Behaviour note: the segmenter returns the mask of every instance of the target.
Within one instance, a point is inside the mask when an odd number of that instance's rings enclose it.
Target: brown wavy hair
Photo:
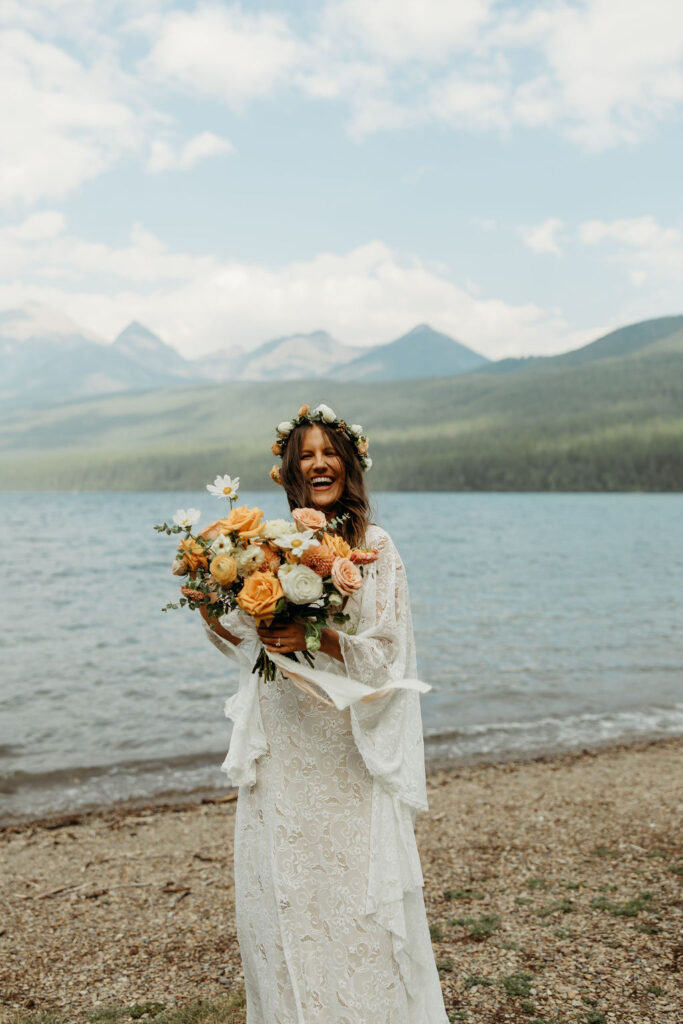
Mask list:
[[[338,532],[352,547],[364,546],[367,527],[370,523],[370,506],[365,486],[364,475],[354,444],[344,432],[328,427],[323,421],[315,424],[323,430],[345,467],[345,486],[336,510],[336,514],[348,513],[348,516],[340,526]],[[305,433],[310,427],[304,423],[295,427],[289,436],[282,457],[281,478],[290,509],[309,506],[315,503],[315,496],[305,479],[301,470],[299,457]]]

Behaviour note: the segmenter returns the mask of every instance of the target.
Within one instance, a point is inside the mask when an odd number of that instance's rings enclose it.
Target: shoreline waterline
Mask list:
[[[62,810],[40,815],[33,814],[8,816],[0,816],[0,834],[36,827],[50,829],[83,822],[95,818],[124,816],[136,812],[155,812],[182,810],[204,804],[226,803],[236,799],[238,790],[227,783],[223,786],[203,786],[184,791],[171,789],[153,794],[105,803],[95,802],[69,810]],[[511,770],[528,765],[553,763],[566,764],[597,756],[608,751],[638,751],[654,747],[683,746],[683,735],[610,739],[594,744],[534,751],[524,754],[517,751],[501,751],[494,754],[475,753],[458,757],[437,757],[426,760],[427,778],[443,773],[450,774],[462,769],[494,767],[503,764]]]

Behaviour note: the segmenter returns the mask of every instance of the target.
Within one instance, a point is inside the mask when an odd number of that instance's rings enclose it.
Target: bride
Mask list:
[[[250,673],[261,646],[280,654],[306,650],[303,623],[256,627],[248,616],[237,610],[204,623],[212,643],[241,664],[240,689],[225,705],[235,725],[224,767],[239,792],[235,821],[234,863],[236,922],[245,980],[249,1024],[448,1024],[423,901],[423,877],[413,829],[416,813],[427,809],[420,698],[416,690],[396,689],[371,700],[359,700],[342,712],[297,687],[280,672],[268,683]],[[359,428],[350,428],[325,405],[312,412],[304,405],[286,433],[281,428],[274,449],[283,459],[270,475],[283,485],[291,508],[317,508],[329,519],[347,514],[328,541],[343,556],[350,546],[375,548],[379,557],[365,569],[365,585],[347,600],[344,610],[351,618],[344,625],[324,630],[315,668],[350,677],[379,690],[386,683],[416,676],[415,650],[405,570],[390,536],[370,520],[363,472],[371,463]]]

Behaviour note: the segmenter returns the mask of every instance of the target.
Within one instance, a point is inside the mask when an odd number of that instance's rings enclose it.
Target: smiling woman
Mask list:
[[[294,686],[279,670],[270,683],[260,679],[254,700],[231,698],[233,733],[225,768],[239,791],[235,828],[235,889],[237,930],[244,971],[249,1024],[295,1021],[299,1024],[445,1024],[447,1020],[423,900],[423,877],[414,831],[416,812],[428,810],[419,694],[414,688],[373,693],[341,710]],[[370,465],[367,440],[360,425],[347,426],[328,406],[302,407],[295,419],[280,424],[273,452],[283,455],[280,478],[299,529],[280,574],[307,575],[320,586],[318,571],[330,571],[345,597],[346,622],[322,631],[322,646],[315,656],[315,669],[360,681],[373,690],[417,678],[410,604],[404,566],[389,534],[370,521],[363,473]],[[257,627],[239,610],[226,614],[208,635],[218,648],[239,660],[248,679],[262,644],[271,652],[295,654],[306,649],[305,624],[278,622]],[[336,529],[309,550],[306,535],[334,520]],[[362,585],[360,572],[348,555],[364,566]]]

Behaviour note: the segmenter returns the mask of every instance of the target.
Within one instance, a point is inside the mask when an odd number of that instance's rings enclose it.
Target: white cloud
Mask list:
[[[611,221],[592,220],[583,222],[578,229],[578,240],[586,246],[601,247],[606,251],[605,260],[623,268],[631,284],[638,290],[648,281],[648,302],[656,301],[660,307],[666,302],[673,311],[681,308],[681,282],[683,278],[683,232],[680,228],[662,226],[650,215]]]
[[[174,148],[168,141],[160,139],[153,140],[150,146],[150,153],[146,167],[149,173],[158,173],[172,169],[188,170],[201,161],[213,157],[228,154],[234,152],[234,148],[230,141],[209,131],[205,131],[198,134],[189,140],[179,149]]]
[[[290,30],[284,18],[279,15],[263,12],[247,15],[239,7],[210,4],[191,11],[176,10],[149,24],[155,28],[152,50],[141,64],[142,73],[162,83],[169,83],[195,94],[218,98],[234,109],[241,109],[247,101],[267,94],[279,84],[283,83],[304,59],[307,48]]]
[[[519,80],[512,109],[512,116],[526,124],[555,126],[579,145],[594,150],[642,139],[660,119],[673,115],[683,102],[683,7],[678,0],[656,0],[646,5],[640,0],[584,0],[580,4],[566,1],[551,5],[538,4],[532,8],[520,8],[490,27],[489,44],[510,54],[525,54],[528,67],[541,60],[539,71]]]
[[[582,223],[579,228],[579,240],[585,244],[594,245],[608,239],[632,247],[664,250],[676,246],[681,243],[681,234],[677,229],[661,227],[652,216],[647,215],[635,218],[616,220],[608,223],[600,220],[591,220]]]
[[[454,72],[431,88],[428,101],[428,109],[436,118],[456,126],[463,126],[476,131],[485,131],[494,128],[505,128],[509,123],[509,116],[506,110],[506,104],[508,89],[506,83],[491,77],[488,69],[484,68],[477,72],[465,74],[458,72]]]
[[[373,0],[332,0],[325,9],[323,21],[323,33],[329,38],[340,39],[342,44],[351,45],[370,52],[390,62],[401,62],[409,60],[443,60],[456,51],[461,51],[475,42],[477,30],[486,23],[492,4],[489,0]]]
[[[677,0],[654,0],[645,7],[643,0],[589,0],[504,6],[470,0],[456,4],[448,0],[396,1],[330,0],[323,21],[323,53],[355,59],[365,53],[385,69],[381,94],[367,97],[375,112],[363,125],[365,133],[435,119],[466,129],[505,131],[517,125],[555,130],[582,147],[593,151],[644,139],[659,121],[674,116],[683,104],[683,5]],[[341,83],[337,91],[347,98],[352,111],[351,128],[358,135],[358,98]]]
[[[402,256],[378,240],[341,254],[321,253],[310,259],[273,267],[172,252],[157,238],[136,224],[127,245],[117,248],[86,241],[68,233],[27,241],[26,231],[13,229],[11,250],[7,248],[12,228],[0,231],[0,263],[13,272],[0,287],[0,307],[14,306],[30,299],[58,308],[102,335],[111,337],[133,317],[146,323],[188,356],[203,354],[232,343],[251,347],[273,336],[325,327],[342,340],[360,345],[391,340],[419,322],[427,322],[494,358],[537,352],[550,353],[573,347],[592,337],[591,331],[574,332],[561,313],[530,303],[516,305],[472,293],[471,282],[460,285],[448,279],[443,268],[429,266],[415,257]]]
[[[0,108],[0,202],[33,202],[42,197],[62,197],[85,180],[99,174],[139,141],[139,131],[131,108],[121,99],[122,81],[107,60],[86,66],[53,44],[39,41],[24,31],[11,30],[0,33],[0,93],[4,98]]]
[[[520,227],[518,231],[525,245],[536,253],[551,253],[560,257],[561,251],[556,235],[563,228],[563,221],[556,217],[552,217],[534,226],[526,227]]]
[[[62,233],[65,226],[65,217],[61,211],[40,211],[32,214],[19,224],[8,226],[6,230],[7,237],[16,239],[18,241],[33,241],[51,238]],[[0,232],[0,240],[4,233]]]

